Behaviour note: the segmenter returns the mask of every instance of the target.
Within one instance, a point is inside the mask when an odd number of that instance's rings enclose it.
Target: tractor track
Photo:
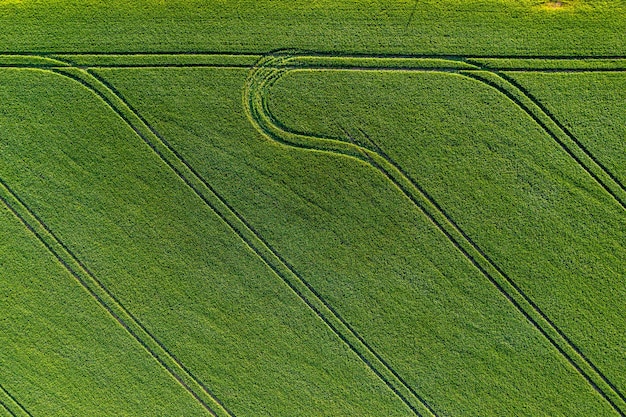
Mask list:
[[[148,122],[137,110],[133,108],[118,90],[97,74],[88,73],[104,86],[128,108],[150,132],[151,136],[167,149],[168,156],[163,152],[158,152],[156,146],[150,146],[163,160],[194,192],[210,209],[226,223],[229,227],[263,262],[277,276],[298,296],[300,300],[318,316],[383,383],[394,392],[413,413],[420,416],[437,416],[431,408],[422,406],[423,401],[412,388],[399,380],[399,376],[384,360],[316,290],[294,267],[259,234],[254,227],[203,178]],[[118,112],[128,125],[133,126],[129,120]],[[138,135],[147,140],[138,130],[133,127]],[[175,164],[182,164],[183,168],[176,168]],[[111,108],[112,103],[106,100]]]
[[[430,410],[421,406],[421,403],[405,399],[414,395],[401,384],[390,382],[396,379],[396,373],[388,369],[378,354],[373,351],[362,337],[351,331],[351,327],[323,300],[311,285],[302,278],[284,258],[265,242],[243,217],[230,206],[161,136],[120,96],[118,91],[92,73],[71,67],[61,67],[47,70],[56,74],[70,78],[94,93],[132,129],[189,188],[217,215],[226,223],[229,227],[277,276],[281,278],[294,293],[347,345],[368,368],[379,378],[418,416],[435,416]],[[203,386],[203,390],[208,394],[208,389],[198,380],[177,360],[178,365],[185,369],[186,373],[191,376],[195,383]],[[210,394],[214,402],[222,404]]]
[[[72,276],[119,324],[123,328],[145,349],[160,366],[200,403],[203,408],[213,416],[228,415],[232,414],[218,414],[209,403],[214,402],[214,398],[206,399],[206,394],[194,387],[200,384],[196,379],[167,349],[159,340],[155,338],[143,324],[132,315],[115,296],[111,293],[51,230],[1,178],[0,180],[0,200],[13,214],[38,240]]]
[[[516,88],[533,103],[566,135],[580,148],[587,157],[603,171],[626,193],[626,185],[622,182],[604,165],[593,154],[567,127],[563,125],[556,116],[524,87],[517,81],[507,74],[509,72],[529,72],[531,71],[512,70],[507,68],[506,72],[497,71],[496,74]],[[625,71],[614,69],[614,71],[621,72]],[[569,70],[567,71],[560,71],[563,72],[574,72]],[[586,73],[591,71],[582,71]],[[625,204],[623,200],[621,204]]]
[[[34,417],[19,400],[12,394],[0,383],[0,406],[6,410],[11,416],[16,417]]]
[[[462,74],[489,86],[506,97],[525,113],[551,137],[576,164],[580,167],[605,191],[626,211],[626,190],[623,185],[596,157],[592,155],[580,141],[576,138],[539,103],[531,96],[527,96],[517,83],[513,84],[511,78],[499,73],[472,71],[463,71]],[[526,104],[512,91],[516,87],[529,101],[530,105]],[[487,74],[492,74],[507,84],[500,85],[486,77]],[[537,107],[538,111],[531,109],[533,105]],[[551,129],[547,123],[555,124]]]

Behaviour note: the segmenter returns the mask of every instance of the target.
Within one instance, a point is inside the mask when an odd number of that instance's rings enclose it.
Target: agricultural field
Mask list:
[[[626,3],[619,1],[450,0],[290,1],[144,0],[140,1],[0,0],[0,416],[288,416],[626,416],[626,112]]]

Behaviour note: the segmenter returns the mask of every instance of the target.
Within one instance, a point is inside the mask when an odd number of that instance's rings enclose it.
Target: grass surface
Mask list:
[[[223,194],[229,196],[242,213],[341,313],[438,411],[455,415],[487,410],[494,415],[522,413],[532,408],[530,414],[575,414],[594,402],[592,393],[566,366],[552,367],[562,360],[505,300],[432,226],[426,219],[374,171],[357,162],[330,155],[269,145],[253,132],[241,134],[246,115],[239,108],[238,90],[247,73],[235,70],[196,70],[192,72],[157,70],[100,70],[147,119]],[[376,104],[362,103],[369,123],[377,121],[370,109],[384,107],[370,82],[379,82],[390,102],[400,98],[388,91],[406,93],[409,86],[418,85],[417,79],[400,73],[365,75],[351,72],[323,73],[312,72],[307,80],[292,78],[280,82],[271,95],[286,113],[273,113],[288,124],[287,113],[318,133],[334,134],[324,129],[335,124],[353,127],[358,102],[362,102],[365,89]],[[552,379],[555,375],[559,381],[571,380],[569,396],[563,393],[565,384]],[[381,114],[380,120],[397,120],[397,115]],[[220,172],[236,172],[236,177],[223,178]],[[597,409],[581,413],[605,414],[610,411]],[[259,184],[254,188],[242,188],[239,184]],[[346,99],[330,99],[324,92]],[[550,394],[550,386],[558,387],[558,393]],[[463,385],[463,397],[454,392]],[[433,87],[419,79],[425,90]],[[345,90],[336,79],[343,77]],[[320,99],[309,102],[309,94]],[[388,84],[393,79],[403,86]],[[511,402],[510,392],[518,393]]]
[[[445,2],[434,0],[391,0],[385,1],[363,0],[336,1],[328,0],[303,1],[241,0],[233,3],[214,0],[180,0],[172,1],[146,0],[130,4],[126,1],[30,0],[3,0],[0,4],[0,20],[3,30],[0,39],[1,49],[7,51],[49,51],[114,52],[181,51],[200,52],[261,51],[291,48],[334,52],[464,54],[610,55],[623,53],[623,34],[626,29],[624,1],[582,0],[562,1],[560,8],[545,7],[550,1],[532,0],[449,0]]]
[[[164,345],[221,398],[229,398],[228,404],[235,414],[274,415],[328,415],[367,415],[378,409],[390,414],[406,415],[407,411],[371,372],[298,299],[241,241],[129,128],[92,94],[73,81],[39,71],[2,71],[11,112],[3,120],[11,140],[3,141],[3,177],[10,178],[15,190],[87,267]],[[80,105],[80,111],[74,106],[63,108],[64,101]],[[16,94],[29,84],[29,94]],[[33,97],[38,97],[37,108],[30,107]],[[90,120],[81,119],[84,111],[93,116]],[[29,121],[18,125],[11,117]],[[12,155],[21,155],[18,164]],[[9,132],[13,125],[19,132]]]
[[[626,200],[622,118],[624,1],[343,1],[146,1],[136,2],[0,0],[0,341],[0,413],[15,416],[63,415],[376,416],[626,415],[625,323],[620,308],[625,302]]]

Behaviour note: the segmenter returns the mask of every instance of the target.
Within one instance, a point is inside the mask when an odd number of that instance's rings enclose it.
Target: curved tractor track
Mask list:
[[[250,121],[265,137],[284,145],[355,158],[368,164],[378,171],[411,201],[502,294],[563,356],[594,389],[622,416],[626,415],[626,398],[590,359],[570,340],[523,290],[478,246],[416,181],[412,178],[364,132],[360,130],[361,142],[345,131],[348,141],[337,138],[311,135],[290,130],[274,117],[270,110],[267,98],[271,87],[287,73],[298,69],[359,70],[432,71],[456,73],[483,83],[504,95],[529,116],[554,140],[609,194],[626,210],[626,190],[580,143],[533,98],[526,95],[522,89],[496,72],[479,67],[472,69],[459,68],[459,61],[450,61],[448,67],[444,66],[433,68],[393,68],[393,62],[384,67],[341,65],[340,58],[335,57],[330,61],[328,56],[298,54],[279,52],[262,58],[251,71],[244,87],[243,100]],[[386,58],[391,61],[396,58]]]

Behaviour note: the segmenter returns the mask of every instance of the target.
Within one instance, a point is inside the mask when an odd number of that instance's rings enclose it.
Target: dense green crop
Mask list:
[[[296,296],[221,220],[124,122],[92,93],[73,80],[36,70],[6,70],[1,72],[4,95],[2,177],[9,178],[13,189],[99,281],[179,360],[220,398],[228,398],[228,406],[235,414],[262,415],[308,415],[315,408],[320,415],[375,415],[371,410],[386,410],[384,414],[407,414],[402,405],[367,368]]]
[[[139,2],[0,0],[0,412],[12,416],[138,415],[297,416],[540,416],[626,415],[626,322],[621,311],[626,299],[626,178],[623,137],[625,3],[595,0],[347,1],[279,1],[147,0]]]
[[[606,192],[548,135],[502,94],[473,80],[445,74],[400,75],[396,74],[294,73],[277,83],[271,103],[276,102],[275,117],[293,129],[324,133],[324,127],[334,123],[361,128],[424,189],[477,245],[518,284],[574,343],[601,368],[620,389],[624,389],[623,351],[621,307],[624,299],[623,285],[626,233],[623,202],[616,201]],[[319,112],[320,103],[324,103],[325,112]]]
[[[334,52],[451,54],[544,55],[612,55],[623,53],[623,34],[626,30],[626,8],[623,0],[562,0],[559,8],[549,7],[551,0],[350,0],[240,0],[236,1],[210,0],[144,0],[131,3],[123,0],[1,0],[0,5],[0,50],[19,52],[28,51],[137,52],[160,51],[217,52],[262,52],[290,48]]]

